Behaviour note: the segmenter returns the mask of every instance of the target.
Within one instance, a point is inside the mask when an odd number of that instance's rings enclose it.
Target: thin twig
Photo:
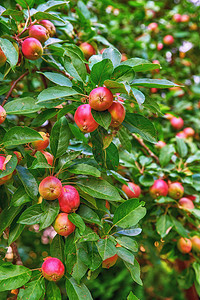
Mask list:
[[[23,265],[23,263],[19,254],[16,242],[14,242],[10,245],[11,247],[13,252],[14,262],[16,265]]]

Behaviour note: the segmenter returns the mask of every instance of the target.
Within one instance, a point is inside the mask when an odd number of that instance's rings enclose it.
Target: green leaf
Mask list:
[[[119,155],[118,150],[114,143],[111,142],[109,146],[107,147],[105,151],[106,151],[106,163],[107,169],[111,170],[115,170],[115,172],[118,168],[119,164]]]
[[[72,104],[69,105],[68,103],[63,109],[59,110],[57,117],[57,121],[58,120],[63,116],[64,116],[71,111],[74,111],[75,110],[75,106]]]
[[[126,113],[125,122],[124,120],[123,125],[132,133],[137,133],[141,135],[141,137],[149,142],[154,143],[156,142],[156,131],[154,126],[153,123],[143,116],[139,114],[131,113]]]
[[[7,58],[7,60],[11,67],[12,68],[17,65],[18,59],[18,53],[14,46],[13,45],[10,41],[6,39],[0,38],[0,46],[2,50]]]
[[[76,174],[83,174],[90,175],[95,177],[99,177],[101,176],[101,172],[96,168],[90,165],[83,163],[79,163],[81,164],[76,164],[69,167],[68,170],[70,172]]]
[[[196,278],[197,283],[200,285],[200,263],[196,261],[192,264],[192,265],[195,272]]]
[[[107,238],[105,239],[101,239],[97,242],[96,243],[97,248],[102,259],[103,260],[104,260],[113,256],[117,253],[117,252],[114,242]]]
[[[120,65],[116,67],[111,77],[112,80],[116,80],[118,82],[124,82],[124,83],[128,82],[128,83],[132,81],[133,80],[135,76],[135,72],[134,71],[131,67],[124,65]]]
[[[167,88],[180,86],[170,81],[163,79],[149,79],[145,78],[143,79],[136,79],[131,82],[131,86],[141,86],[153,88]],[[154,64],[155,66],[157,65],[155,64]]]
[[[134,292],[130,292],[129,296],[128,294],[127,300],[140,300],[132,293]]]
[[[111,115],[108,110],[104,111],[96,111],[92,109],[92,111],[91,109],[92,115],[96,122],[100,125],[107,130],[110,125],[111,121]]]
[[[183,139],[176,137],[177,149],[177,150],[181,157],[185,157],[187,155],[188,151],[187,145],[186,144]]]
[[[164,146],[160,151],[159,159],[161,167],[163,167],[167,165],[170,161],[172,157],[172,156],[175,152],[174,146],[171,144]]]
[[[42,218],[43,212],[43,211],[41,207],[41,204],[35,204],[26,209],[21,215],[17,223],[23,224],[30,225],[38,224],[40,221],[41,216]]]
[[[2,291],[16,289],[22,286],[31,279],[31,270],[23,266],[9,264],[7,263],[0,265],[0,291]]]
[[[99,166],[104,167],[105,165],[105,151],[103,149],[103,137],[102,130],[98,128],[96,130],[89,135],[91,135],[92,149],[93,154],[95,159],[97,162]]]
[[[35,0],[16,0],[17,3],[21,6],[23,7],[21,8],[27,8],[29,5],[29,8],[32,8],[35,2]]]
[[[122,199],[119,194],[116,188],[109,183],[107,181],[95,178],[91,178],[90,180],[86,179],[83,179],[77,182],[77,184],[80,188],[83,191],[96,198],[108,200],[113,201],[122,201]]]
[[[140,277],[140,266],[137,260],[135,260],[134,263],[134,265],[128,263],[124,261],[125,266],[127,267],[131,274],[132,279],[137,283],[140,285],[144,285],[143,284]]]
[[[131,89],[131,87],[127,84],[111,80],[106,80],[105,79],[104,84],[108,89],[110,89],[113,94],[118,93],[122,93],[129,94],[129,93]]]
[[[68,215],[68,219],[78,228],[79,228],[80,235],[81,233],[82,235],[85,230],[85,224],[80,215],[79,214],[71,213]]]
[[[138,246],[136,241],[129,237],[123,236],[121,237],[117,237],[116,240],[119,244],[125,248],[126,248],[134,252],[137,252],[138,250]]]
[[[8,245],[8,246],[17,239],[18,239],[18,238],[21,234],[23,230],[25,227],[25,225],[15,223],[14,221],[11,225],[9,232]]]
[[[24,187],[27,194],[33,199],[37,199],[38,191],[38,185],[36,180],[34,176],[25,168],[21,166],[17,166],[17,168],[16,168],[18,176],[22,183]]]
[[[132,87],[131,90],[131,94],[132,92],[133,96],[136,100],[138,104],[139,105],[143,104],[145,100],[145,95],[139,90]]]
[[[123,260],[133,265],[134,265],[134,257],[133,253],[132,253],[128,250],[122,247],[117,247],[117,255]]]
[[[56,234],[52,241],[50,245],[50,253],[52,257],[55,257],[59,259],[64,263],[65,259],[64,254],[64,244],[63,237],[57,234]]]
[[[19,98],[15,100],[13,100],[5,104],[4,109],[5,109],[7,114],[13,114],[17,115],[28,114],[36,112],[40,110],[41,108],[41,106],[37,105],[35,99],[31,97],[26,97],[22,98]]]
[[[62,300],[61,295],[60,289],[58,287],[55,282],[48,282],[47,286],[46,293],[47,300]]]
[[[146,212],[146,208],[142,207],[143,203],[139,203],[139,200],[137,199],[130,199],[120,205],[116,210],[114,214],[113,223],[113,224],[121,227],[124,228],[130,227],[135,225],[145,216]]]
[[[186,230],[182,224],[177,220],[173,217],[171,215],[171,220],[174,226],[174,230],[180,235],[183,237],[184,237],[188,238],[188,234]]]
[[[92,80],[95,84],[96,85],[100,86],[103,85],[104,81],[107,79],[109,79],[113,71],[113,65],[110,59],[105,59],[93,65],[90,76]]]
[[[88,207],[84,205],[81,205],[78,211],[78,213],[81,217],[82,219],[86,221],[86,223],[93,223],[99,225],[101,228],[102,226],[101,222],[99,218],[99,217],[95,211]]]
[[[154,179],[152,175],[148,174],[145,174],[139,177],[139,181],[143,186],[148,187],[152,186],[154,183]]]
[[[5,147],[12,146],[14,147],[15,146],[32,142],[43,139],[40,134],[36,131],[28,127],[24,126],[24,127],[19,126],[15,126],[13,127],[7,131],[3,139],[3,143]]]
[[[156,229],[159,234],[160,234],[161,238],[164,238],[168,233],[169,228],[174,226],[174,225],[171,220],[171,218],[167,215],[164,215],[160,216],[157,220],[156,225]]]
[[[72,83],[69,78],[59,73],[47,72],[38,72],[38,73],[43,75],[48,79],[56,84],[60,86],[68,87],[72,87]]]
[[[58,120],[54,125],[51,132],[50,141],[50,146],[52,153],[53,154],[55,158],[62,156],[66,151],[69,144],[70,134],[70,130],[67,119],[64,116]]]
[[[154,64],[144,59],[138,58],[131,58],[121,63],[121,65],[127,65],[133,68],[135,72],[141,72],[148,71],[161,68],[159,64]]]
[[[42,209],[44,212],[40,219],[40,225],[39,230],[45,229],[46,228],[51,225],[54,221],[59,212],[60,208],[58,201],[59,200],[51,201],[47,201],[43,200],[42,205]]]
[[[13,206],[19,206],[23,204],[31,201],[32,200],[26,192],[23,186],[20,186],[14,193],[11,199],[10,205]]]
[[[37,12],[31,16],[33,17],[37,20],[45,20],[43,19],[52,20],[56,20],[61,22],[65,24],[65,21],[61,18],[55,15],[55,14],[56,13],[52,14],[45,12]]]
[[[56,87],[51,87],[43,90],[38,96],[38,100],[35,104],[40,103],[50,100],[72,96],[79,94],[79,93],[71,88],[72,87],[55,86]]]
[[[46,109],[48,110],[43,111],[37,115],[37,117],[33,119],[32,123],[31,121],[31,126],[34,127],[40,127],[46,120],[50,120],[52,118],[58,113],[58,109],[54,108],[50,109]]]
[[[106,59],[110,59],[114,67],[118,66],[120,64],[121,60],[121,54],[116,48],[108,47],[110,48],[106,48],[103,52],[102,56],[103,60]]]
[[[132,147],[129,134],[128,133],[126,128],[122,127],[121,127],[118,132],[117,134],[121,143],[124,148],[125,149],[129,152],[131,152]]]
[[[67,295],[69,298],[69,300],[88,300],[92,300],[92,297],[89,290],[88,289],[83,283],[79,284],[78,285],[74,278],[67,278],[66,281],[66,285]]]
[[[45,287],[44,278],[39,277],[39,278],[26,284],[25,285],[25,289],[20,289],[20,291],[18,295],[17,299],[22,300],[26,299],[31,300],[40,300],[44,295],[45,291]]]
[[[79,243],[88,241],[93,242],[97,241],[99,240],[99,236],[90,228],[86,226],[85,230],[82,235],[81,237],[79,234],[76,240],[76,242],[78,241]]]
[[[22,207],[9,207],[5,209],[1,212],[0,217],[0,222],[1,226],[0,231],[0,236],[1,236],[5,229],[9,226],[10,226],[10,225],[14,219],[18,214],[21,211]]]
[[[15,169],[17,165],[17,158],[15,154],[12,154],[12,155],[9,161],[8,162],[7,164],[6,162],[6,170],[0,170],[0,178],[4,178],[3,177],[8,175],[12,173],[13,173],[13,172]]]
[[[64,66],[67,72],[73,77],[79,81],[85,82],[87,73],[86,67],[81,57],[74,51],[69,47],[66,47],[65,49],[65,53],[67,56],[64,61]]]

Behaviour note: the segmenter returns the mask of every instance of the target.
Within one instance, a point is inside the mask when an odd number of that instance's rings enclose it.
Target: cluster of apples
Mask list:
[[[166,120],[167,119],[171,121],[170,122],[172,126],[175,130],[179,130],[183,128],[184,124],[184,120],[180,117],[175,117],[169,113],[165,115]],[[181,131],[176,134],[177,137],[182,138],[186,138],[191,137],[195,135],[195,133],[194,129],[190,127],[186,127]]]
[[[31,25],[28,30],[28,35],[29,35],[22,43],[22,52],[24,56],[25,57],[30,60],[36,60],[40,58],[43,54],[43,48],[42,44],[47,41],[49,37],[53,37],[55,35],[56,31],[54,24],[50,21],[48,20],[41,20],[38,25]]]
[[[164,44],[168,46],[173,44],[174,42],[174,37],[171,35],[165,35],[163,39],[163,43],[159,42],[157,46],[157,50],[159,50],[159,51],[163,49]],[[150,23],[147,27],[148,30],[153,33],[157,33],[159,32],[159,28],[157,23],[155,22],[151,22],[153,23]]]
[[[76,111],[74,117],[76,123],[80,130],[86,133],[93,132],[99,125],[94,119],[92,115],[91,109],[102,112],[107,110],[110,112],[111,116],[111,122],[110,126],[115,128],[119,126],[123,121],[125,117],[125,111],[124,107],[121,103],[117,101],[113,101],[113,97],[114,98],[112,93],[108,88],[104,87],[97,87],[90,92],[89,97],[89,104],[84,104],[79,106]]]
[[[192,250],[198,253],[200,253],[200,237],[196,235],[190,238],[191,239],[182,237],[177,241],[177,247],[181,253],[186,254],[191,252]]]

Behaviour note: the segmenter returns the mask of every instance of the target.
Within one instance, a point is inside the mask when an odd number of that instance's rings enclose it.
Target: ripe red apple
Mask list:
[[[153,62],[151,63],[155,64],[159,64],[161,63],[157,60],[153,60]],[[155,73],[159,73],[160,71],[160,69],[156,69],[151,72]]]
[[[0,179],[0,185],[3,185],[4,184],[12,178],[13,173],[10,174],[5,176],[1,178]]]
[[[6,157],[2,155],[0,155],[0,170],[3,170],[1,171],[6,170],[6,166],[5,163]]]
[[[186,136],[184,132],[182,131],[181,131],[177,133],[176,136],[177,137],[182,138],[182,139],[186,138]]]
[[[39,192],[42,197],[47,200],[53,200],[57,199],[60,195],[62,191],[62,186],[61,181],[57,178],[53,176],[49,176],[45,178],[40,182],[39,188]]]
[[[66,213],[59,213],[54,223],[54,228],[57,233],[62,236],[67,236],[71,234],[75,229],[75,225],[68,219],[68,214]]]
[[[138,198],[140,196],[141,192],[141,191],[140,187],[136,184],[132,182],[128,182],[129,186],[128,186],[124,184],[123,183],[122,189],[128,197],[129,198]],[[132,190],[128,187],[130,186],[132,189]]]
[[[121,60],[121,62],[128,60],[128,58],[126,54],[124,53],[122,53]]]
[[[118,258],[118,256],[116,253],[115,255],[106,259],[102,262],[102,268],[106,268],[108,269],[113,266],[116,262]],[[121,247],[121,245],[117,243],[116,247]]]
[[[17,156],[18,164],[20,163],[23,158],[22,154],[18,151],[14,151],[13,153]]]
[[[65,272],[65,268],[63,264],[58,258],[52,257],[48,257],[44,259],[44,263],[42,265],[42,273],[44,277],[45,278],[50,281],[55,281],[55,282],[60,280],[63,276]]]
[[[109,210],[110,210],[110,204],[106,199],[105,207]]]
[[[165,145],[166,147],[166,143],[163,141],[158,141],[155,145],[156,148],[160,149],[164,147]]]
[[[114,101],[113,100],[113,104],[108,108],[108,110],[110,113],[112,118],[110,126],[113,127],[118,127],[123,121],[125,117],[125,111],[124,107],[120,102]]]
[[[167,45],[170,45],[174,43],[174,39],[172,35],[166,35],[163,39],[163,43]]]
[[[194,136],[195,132],[193,128],[189,127],[185,128],[184,128],[183,132],[185,133],[186,137],[190,137]]]
[[[200,253],[200,237],[196,236],[194,236],[191,238],[192,246],[192,250],[193,250],[198,253]]]
[[[0,124],[1,124],[5,121],[6,117],[6,112],[4,108],[0,105]]]
[[[42,20],[38,23],[40,24],[46,28],[49,33],[49,36],[52,37],[56,34],[56,29],[54,25],[51,21],[47,20]]]
[[[163,49],[163,44],[162,43],[158,43],[157,46],[157,50],[159,51]]]
[[[164,116],[166,119],[171,120],[174,116],[172,114],[168,113],[167,112]]]
[[[47,29],[43,26],[39,25],[32,25],[29,30],[29,37],[35,38],[41,42],[42,43],[44,43],[49,37],[49,33]]]
[[[74,118],[77,125],[80,129],[82,131],[86,133],[92,132],[97,129],[97,128],[99,125],[94,119],[91,112],[91,108],[89,104],[83,104],[78,107],[75,113]]]
[[[36,39],[31,37],[24,40],[22,44],[22,52],[25,57],[30,60],[35,60],[39,59],[42,55],[43,53],[43,49],[41,43]]]
[[[149,24],[147,28],[149,28],[147,29],[154,32],[158,32],[158,24],[154,22],[153,22]]]
[[[58,199],[60,207],[60,209],[62,212],[69,213],[75,212],[78,208],[80,204],[80,197],[78,191],[73,186],[69,185],[65,185],[64,187],[63,185],[62,191]]]
[[[5,63],[7,59],[7,58],[1,48],[0,46],[0,67],[2,67]]]
[[[190,239],[181,237],[177,242],[177,247],[181,253],[185,254],[188,253],[192,250],[192,243]]]
[[[158,91],[158,89],[156,88],[152,88],[150,89],[151,93],[157,93]]]
[[[185,14],[181,16],[181,22],[185,23],[188,22],[189,22],[190,18],[188,15]]]
[[[99,111],[103,111],[106,110],[112,105],[113,101],[113,95],[111,91],[105,87],[99,87],[92,90],[89,95],[89,103],[92,109]]]
[[[173,17],[173,21],[175,21],[177,23],[181,22],[182,15],[181,17],[181,15],[177,13],[178,14],[174,14]]]
[[[181,117],[175,118],[177,117],[173,117],[170,121],[171,124],[174,129],[179,130],[184,126],[184,122],[182,118]]]
[[[52,166],[53,166],[53,160],[54,158],[52,154],[46,151],[44,151],[42,150],[41,152],[45,157],[47,161],[48,164]]]
[[[179,202],[179,207],[187,210],[194,209],[194,205],[192,201],[189,199],[185,197],[184,197],[180,199]]]
[[[106,48],[102,48],[100,51],[100,54],[103,54],[104,50],[106,50]]]
[[[168,193],[169,197],[170,197],[176,200],[180,199],[183,195],[184,193],[184,189],[181,183],[177,182],[172,182],[174,183],[169,184],[169,188]]]
[[[185,197],[186,197],[192,201],[195,201],[196,200],[196,196],[192,195],[185,195]]]
[[[81,44],[80,47],[81,51],[83,52],[84,56],[86,59],[87,61],[91,56],[96,54],[96,51],[92,45],[88,43],[85,42]]]
[[[48,146],[50,141],[49,139],[49,135],[48,133],[40,132],[38,133],[42,136],[43,140],[38,140],[34,142],[32,142],[32,146],[37,150],[39,151],[44,150]]]
[[[161,179],[157,179],[159,180],[155,180],[153,185],[150,187],[149,192],[152,198],[155,199],[161,196],[167,196],[168,192],[168,187],[167,183],[163,180]]]

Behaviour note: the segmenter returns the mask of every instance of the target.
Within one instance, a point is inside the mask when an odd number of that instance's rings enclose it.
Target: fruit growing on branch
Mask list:
[[[110,126],[116,128],[114,127],[118,127],[124,120],[125,116],[125,109],[123,105],[119,102],[115,101],[113,101],[113,103],[108,109],[109,113],[110,111],[111,117],[112,117]]]
[[[74,118],[77,125],[80,129],[82,131],[86,133],[93,132],[99,125],[94,119],[91,112],[91,108],[89,104],[83,104],[78,107],[75,113]]]
[[[92,90],[89,95],[89,104],[93,110],[102,111],[106,110],[112,105],[113,101],[113,95],[111,91],[105,87],[99,87]]]
[[[32,25],[29,30],[29,36],[38,40],[42,43],[44,43],[49,37],[49,33],[45,27],[40,25]]]
[[[75,225],[68,219],[68,214],[66,213],[59,213],[55,220],[54,224],[54,228],[57,233],[62,236],[67,236],[71,234],[75,229]]]
[[[0,67],[2,67],[5,63],[7,59],[7,58],[4,53],[1,47],[0,48]]]
[[[52,257],[48,257],[46,258],[45,258],[43,263],[42,266],[42,274],[44,277],[45,278],[50,281],[58,281],[63,277],[65,272],[65,268],[63,264],[58,258]]]
[[[0,124],[1,124],[5,121],[6,117],[6,112],[4,108],[0,105]]]
[[[168,193],[169,197],[170,197],[176,200],[180,199],[183,195],[184,193],[184,189],[181,183],[177,182],[172,182],[174,183],[169,184],[169,189]]]
[[[50,37],[53,37],[56,33],[56,29],[54,25],[51,21],[47,20],[42,20],[38,23],[40,24],[46,28],[48,32]]]
[[[180,207],[187,210],[194,209],[194,205],[192,201],[189,199],[185,197],[184,197],[180,199],[179,202],[178,201]]]
[[[62,186],[61,181],[57,178],[53,176],[48,176],[41,181],[39,185],[39,192],[42,197],[47,200],[53,200],[57,199],[60,195],[62,191]]]
[[[196,235],[191,238],[192,246],[192,250],[193,250],[198,253],[200,253],[200,237]]]
[[[167,183],[163,180],[161,179],[157,179],[159,180],[155,180],[153,185],[151,186],[149,190],[151,197],[155,199],[161,196],[167,196],[168,192],[168,187]]]
[[[80,204],[80,197],[78,191],[73,186],[69,185],[65,185],[64,187],[63,185],[62,191],[58,199],[60,207],[60,209],[62,212],[69,213],[75,212],[78,208]]]
[[[40,41],[35,38],[30,37],[30,38],[25,39],[22,44],[22,52],[25,57],[30,60],[36,60],[40,58],[43,54],[43,49],[41,44]]]
[[[85,58],[86,58],[87,61],[91,56],[96,54],[96,51],[92,45],[86,42],[85,42],[80,45],[80,49],[81,49],[83,53]]]
[[[129,198],[138,198],[140,196],[141,192],[141,188],[136,184],[132,182],[128,182],[128,187],[125,183],[122,187],[122,189],[128,197]]]
[[[185,254],[191,252],[192,248],[192,244],[191,240],[187,238],[181,237],[177,242],[177,247],[181,253]]]
[[[49,134],[44,132],[40,132],[38,133],[42,136],[43,140],[38,140],[34,142],[32,142],[32,146],[35,147],[33,148],[39,151],[46,149],[48,146],[50,141],[49,138]]]

